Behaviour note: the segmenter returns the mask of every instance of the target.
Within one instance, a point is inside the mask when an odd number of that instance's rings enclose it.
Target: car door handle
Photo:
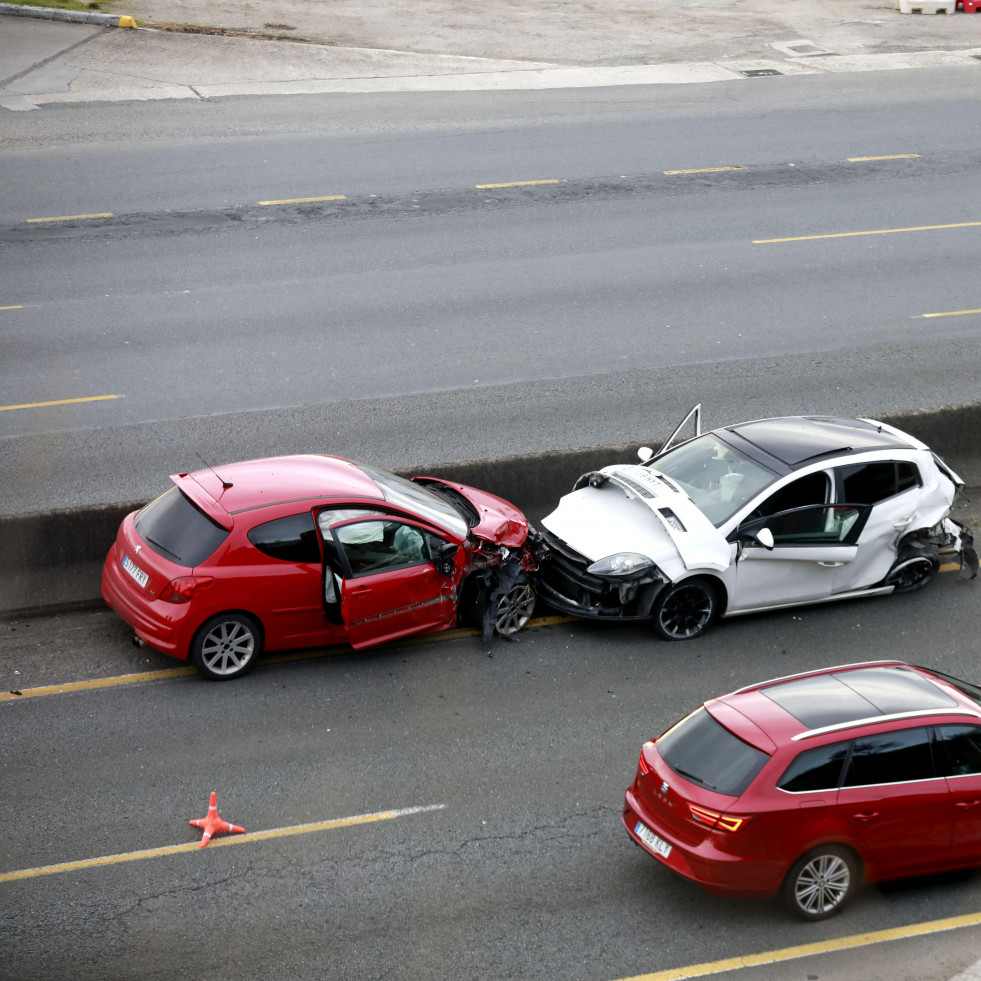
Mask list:
[[[901,530],[910,524],[916,516],[915,513],[898,520],[893,525],[894,529]]]
[[[873,819],[879,816],[879,812],[867,812],[865,813],[858,813],[853,815],[854,818],[859,821],[868,821]]]
[[[955,802],[955,806],[962,809],[967,809],[975,807],[981,804],[981,800],[977,799],[971,801],[963,801]]]
[[[831,561],[819,561],[817,565],[828,568],[835,568],[843,566],[845,563],[841,562]]]
[[[365,595],[371,593],[371,588],[366,586],[362,586],[360,587],[355,587],[350,591],[350,595],[355,596]]]

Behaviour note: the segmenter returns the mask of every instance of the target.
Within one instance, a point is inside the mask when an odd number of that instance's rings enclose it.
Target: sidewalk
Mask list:
[[[26,111],[47,103],[162,99],[203,99],[233,95],[408,91],[466,91],[735,81],[758,75],[812,74],[957,65],[981,68],[981,15],[901,14],[890,0],[778,0],[613,0],[608,4],[582,4],[555,0],[399,0],[260,0],[117,0],[112,13],[132,17],[145,26],[138,30],[37,20],[0,11],[0,108]]]

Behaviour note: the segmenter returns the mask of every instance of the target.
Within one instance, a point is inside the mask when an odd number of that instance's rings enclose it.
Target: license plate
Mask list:
[[[639,820],[635,828],[635,834],[653,851],[657,854],[665,858],[669,856],[672,850],[672,846],[655,834],[641,822]]]
[[[124,556],[122,564],[124,570],[143,588],[147,585],[149,574],[137,566],[128,556]]]

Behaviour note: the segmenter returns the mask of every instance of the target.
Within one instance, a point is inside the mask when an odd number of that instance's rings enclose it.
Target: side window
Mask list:
[[[918,485],[920,481],[917,469],[913,463],[888,461],[853,465],[837,468],[836,475],[838,500],[846,503],[865,504],[873,505]]]
[[[794,481],[769,496],[752,513],[749,518],[767,517],[774,514],[791,509],[823,504],[828,501],[829,480],[824,472],[816,472]]]
[[[811,792],[836,789],[839,785],[843,767],[848,753],[849,742],[832,744],[804,751],[795,758],[776,785],[781,789],[790,792]]]
[[[839,505],[830,505],[817,507],[801,508],[776,515],[759,524],[769,528],[776,544],[804,546],[808,545],[851,544],[857,537],[867,518],[867,510]]]
[[[422,564],[430,561],[430,553],[426,535],[419,529],[396,520],[378,519],[349,523],[332,529],[338,543],[344,552],[353,575],[357,576]]]
[[[288,562],[320,563],[321,557],[312,516],[308,511],[260,524],[248,532],[249,541],[260,551],[268,556]]]
[[[908,782],[933,778],[935,774],[932,758],[928,728],[918,728],[885,733],[854,740],[852,754],[843,785],[851,787]]]
[[[937,727],[936,731],[940,750],[940,763],[945,765],[945,775],[956,776],[972,774],[981,774],[981,727],[969,725],[947,725]]]

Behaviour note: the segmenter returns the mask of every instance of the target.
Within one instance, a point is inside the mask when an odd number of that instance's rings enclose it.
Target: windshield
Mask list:
[[[438,496],[426,488],[418,484],[384,471],[378,471],[363,465],[359,468],[377,483],[384,496],[385,500],[394,505],[422,516],[464,540],[468,534],[468,524],[456,509],[446,500]]]
[[[719,526],[776,479],[778,475],[710,434],[695,438],[650,461],[649,466],[675,481],[715,526]]]

